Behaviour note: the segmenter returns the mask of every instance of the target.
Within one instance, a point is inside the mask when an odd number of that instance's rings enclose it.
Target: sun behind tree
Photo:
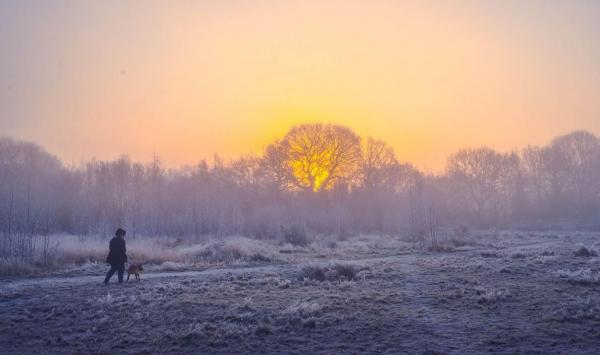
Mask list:
[[[361,159],[360,137],[349,128],[338,125],[316,123],[318,124],[305,124],[292,128],[283,139],[267,147],[265,155],[266,168],[273,174],[282,185],[289,189],[317,192],[327,190],[338,182],[351,179],[358,170]]]

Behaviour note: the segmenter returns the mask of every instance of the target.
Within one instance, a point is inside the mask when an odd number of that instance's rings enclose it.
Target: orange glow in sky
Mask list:
[[[0,21],[5,29],[0,35],[3,59],[0,63],[0,135],[35,141],[70,163],[93,157],[108,159],[127,152],[133,159],[148,161],[155,153],[169,166],[192,164],[216,153],[229,159],[251,153],[259,154],[275,137],[282,137],[292,125],[307,122],[339,123],[350,127],[363,137],[372,136],[389,142],[400,159],[432,172],[442,168],[448,155],[461,147],[487,145],[502,151],[548,142],[553,136],[584,128],[600,135],[600,28],[600,4],[589,1],[550,2],[540,1],[240,1],[179,1],[159,2],[115,1],[47,3],[12,1],[0,3]]]

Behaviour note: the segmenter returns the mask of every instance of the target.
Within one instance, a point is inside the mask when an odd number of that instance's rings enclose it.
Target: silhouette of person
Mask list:
[[[125,235],[126,235],[126,231],[120,228],[115,232],[115,236],[110,241],[109,248],[109,252],[106,261],[111,267],[105,277],[104,284],[107,285],[110,279],[115,272],[118,272],[118,282],[121,283],[123,282],[123,277],[125,268],[125,264],[127,261]]]

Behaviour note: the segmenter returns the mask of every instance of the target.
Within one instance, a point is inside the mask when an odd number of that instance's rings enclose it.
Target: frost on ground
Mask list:
[[[131,262],[143,263],[148,271],[179,271],[204,269],[209,266],[222,265],[246,265],[296,261],[314,258],[337,258],[349,255],[381,255],[382,252],[393,253],[410,250],[412,246],[399,238],[387,235],[360,235],[343,240],[323,236],[316,240],[299,245],[297,240],[291,239],[296,244],[290,244],[288,240],[258,240],[241,236],[217,237],[187,240],[152,237],[127,238],[128,257]],[[56,235],[51,237],[55,247],[51,256],[42,255],[41,250],[28,259],[10,258],[0,258],[0,276],[30,276],[75,274],[96,274],[104,268],[108,245],[110,238],[95,236]]]
[[[224,243],[180,247],[195,249],[189,254],[204,257],[206,268],[190,271],[185,260],[176,260],[142,276],[142,281],[101,286],[104,265],[88,262],[58,276],[28,279],[0,278],[0,353],[215,353],[510,353],[559,354],[596,353],[600,346],[600,290],[598,258],[592,255],[576,256],[581,244],[594,251],[597,235],[584,233],[564,239],[560,234],[501,232],[481,236],[477,247],[443,252],[413,249],[385,237],[376,239],[380,249],[361,239],[338,241],[336,246],[325,250],[316,246],[314,241],[303,246],[232,243],[246,252],[237,254]],[[249,263],[235,261],[258,253],[278,262]],[[364,246],[353,252],[349,245]]]

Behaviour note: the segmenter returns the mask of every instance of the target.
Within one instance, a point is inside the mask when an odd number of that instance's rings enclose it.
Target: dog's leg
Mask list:
[[[128,282],[130,278],[130,274],[128,271],[127,279],[127,283]]]

